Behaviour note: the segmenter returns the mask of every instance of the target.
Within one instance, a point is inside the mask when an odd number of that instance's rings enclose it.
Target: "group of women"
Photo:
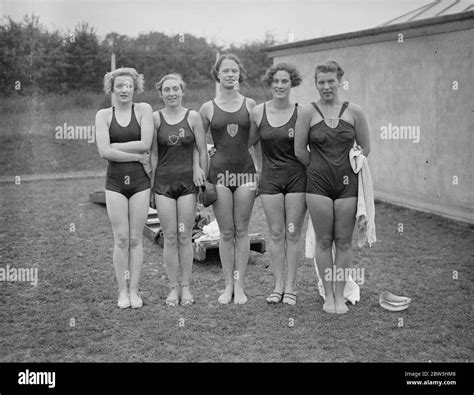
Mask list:
[[[182,107],[185,84],[179,75],[171,74],[164,76],[156,85],[165,107],[153,113],[149,103],[133,103],[133,94],[143,90],[143,76],[130,68],[120,68],[105,75],[104,90],[113,94],[113,107],[98,111],[96,118],[96,139],[100,156],[108,161],[106,184],[106,204],[114,236],[113,261],[119,289],[118,307],[142,307],[138,286],[143,257],[142,234],[150,204],[157,209],[164,236],[164,259],[169,279],[170,291],[166,300],[167,306],[190,305],[195,302],[190,288],[193,257],[191,236],[195,217],[197,193],[206,180],[216,185],[217,199],[212,206],[220,231],[219,253],[225,281],[225,289],[218,299],[219,303],[246,304],[245,279],[250,248],[248,230],[255,197],[260,194],[270,232],[270,254],[275,283],[274,289],[266,299],[269,304],[283,303],[294,305],[297,301],[295,285],[303,223],[308,207],[316,235],[316,258],[321,274],[327,269],[348,267],[352,260],[351,240],[355,222],[358,183],[349,161],[349,152],[356,140],[366,157],[370,149],[367,122],[359,106],[348,102],[341,103],[338,96],[343,70],[335,61],[329,61],[316,66],[315,81],[321,99],[303,107],[290,101],[290,89],[300,84],[301,76],[293,65],[285,63],[274,65],[266,73],[264,81],[271,90],[272,99],[259,105],[241,94],[238,87],[245,79],[246,71],[238,57],[230,53],[219,57],[211,71],[220,88],[214,100],[204,103],[198,112]],[[323,310],[330,313],[344,313],[348,311],[343,296],[345,281],[332,281],[323,276],[326,297]],[[215,147],[209,160],[207,151],[206,135],[209,130]],[[334,242],[336,251],[334,262],[331,251]],[[283,275],[285,263],[287,267],[286,282]]]

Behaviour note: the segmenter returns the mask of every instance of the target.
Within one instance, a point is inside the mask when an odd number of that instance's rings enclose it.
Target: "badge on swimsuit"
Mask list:
[[[178,135],[169,135],[168,138],[169,145],[177,145],[179,141],[179,139],[180,139]]]
[[[233,137],[237,134],[238,130],[238,124],[228,124],[227,127],[227,131],[230,136]]]

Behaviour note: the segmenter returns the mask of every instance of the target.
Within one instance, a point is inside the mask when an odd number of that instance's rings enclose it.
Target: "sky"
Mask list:
[[[39,22],[51,30],[72,31],[78,23],[86,22],[95,29],[96,33],[103,39],[108,32],[114,32],[136,38],[139,34],[156,31],[171,35],[189,33],[220,45],[240,44],[264,40],[266,34],[272,34],[279,43],[308,39],[371,28],[375,27],[401,15],[432,2],[431,0],[274,0],[89,0],[0,0],[0,14],[4,23],[7,16],[16,21],[22,20],[24,16],[33,14],[39,17]]]

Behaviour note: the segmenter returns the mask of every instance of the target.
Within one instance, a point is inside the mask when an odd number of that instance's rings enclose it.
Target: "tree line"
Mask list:
[[[65,93],[75,90],[101,91],[103,75],[111,69],[110,61],[112,52],[116,55],[116,67],[134,67],[145,76],[146,89],[154,89],[155,84],[162,76],[171,72],[179,72],[190,87],[198,87],[213,83],[210,71],[218,53],[233,52],[241,58],[248,72],[247,84],[252,85],[259,84],[262,76],[272,62],[263,49],[276,43],[270,35],[264,40],[238,46],[233,45],[225,49],[207,41],[189,34],[169,36],[159,32],[152,32],[133,38],[113,32],[106,35],[104,39],[100,40],[93,28],[86,23],[82,23],[76,26],[73,31],[63,32],[58,30],[50,31],[40,24],[38,16],[25,16],[21,22],[15,22],[9,17],[5,24],[0,25],[1,68],[0,80],[1,88],[5,95],[54,92]]]

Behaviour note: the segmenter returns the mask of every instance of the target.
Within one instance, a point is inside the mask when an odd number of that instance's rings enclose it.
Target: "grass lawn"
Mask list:
[[[220,263],[216,255],[204,263],[195,263],[193,268],[195,305],[173,309],[166,307],[167,283],[161,248],[144,239],[144,265],[141,282],[141,293],[145,303],[143,309],[116,309],[117,290],[112,263],[112,232],[104,207],[88,202],[88,192],[103,188],[104,180],[100,178],[0,184],[0,257],[1,267],[38,267],[38,286],[23,282],[0,282],[0,362],[85,361],[208,361],[222,362],[245,361],[259,362],[268,361],[364,361],[472,361],[473,230],[469,225],[428,214],[380,203],[376,204],[377,243],[372,248],[354,249],[354,265],[365,269],[365,283],[361,288],[361,301],[344,316],[326,314],[322,310],[322,300],[318,295],[313,266],[302,259],[298,273],[298,304],[270,306],[264,301],[273,285],[268,252],[264,254],[251,253],[247,282],[248,303],[242,306],[218,304],[217,298],[224,287]],[[385,290],[413,298],[409,308],[401,312],[388,312],[378,305],[379,294]],[[256,200],[250,230],[261,231],[268,241],[268,232],[260,200]],[[398,233],[398,223],[403,223],[404,233]],[[453,279],[453,271],[457,271],[458,279]],[[76,232],[70,231],[73,222]]]

